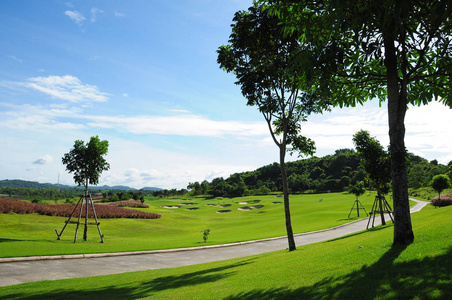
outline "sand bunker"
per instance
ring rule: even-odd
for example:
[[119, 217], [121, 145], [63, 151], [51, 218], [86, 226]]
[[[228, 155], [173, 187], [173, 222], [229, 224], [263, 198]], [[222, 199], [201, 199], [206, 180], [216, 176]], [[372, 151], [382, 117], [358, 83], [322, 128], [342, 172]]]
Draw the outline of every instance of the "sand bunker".
[[281, 204], [283, 202], [271, 202], [271, 204]]
[[230, 210], [221, 210], [219, 211], [215, 212], [217, 213], [227, 213], [232, 211]]
[[179, 203], [179, 205], [195, 205], [198, 203]]
[[249, 204], [258, 203], [262, 200], [253, 200], [249, 201], [239, 202], [239, 204], [244, 205]]
[[253, 209], [247, 206], [244, 207], [239, 207], [238, 210], [245, 211], [249, 211]]
[[172, 209], [177, 209], [181, 207], [177, 205], [178, 206], [162, 206], [163, 208]]
[[190, 207], [192, 208], [188, 208], [184, 209], [187, 211], [196, 210], [200, 208], [198, 207]]
[[251, 208], [256, 209], [260, 209], [264, 207], [264, 205], [257, 205], [255, 206], [251, 206]]

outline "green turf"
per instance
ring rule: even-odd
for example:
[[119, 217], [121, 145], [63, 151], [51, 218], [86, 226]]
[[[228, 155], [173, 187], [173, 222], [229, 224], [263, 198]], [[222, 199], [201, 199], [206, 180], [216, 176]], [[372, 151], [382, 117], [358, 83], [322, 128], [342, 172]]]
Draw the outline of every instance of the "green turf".
[[32, 283], [0, 288], [0, 299], [136, 299], [148, 298], [157, 299], [452, 299], [452, 227], [450, 223], [452, 207], [438, 209], [428, 206], [421, 211], [412, 215], [415, 238], [414, 243], [407, 247], [392, 247], [393, 226], [389, 225], [324, 242], [300, 247], [294, 252], [281, 251], [243, 258], [179, 268], [157, 270], [87, 278]]
[[[286, 235], [283, 204], [270, 204], [274, 202], [281, 202], [282, 198], [271, 196], [254, 196], [229, 199], [193, 199], [189, 201], [178, 199], [167, 199], [148, 201], [149, 207], [143, 211], [162, 213], [162, 218], [157, 220], [129, 219], [102, 219], [100, 227], [106, 241], [102, 245], [95, 225], [88, 228], [88, 241], [83, 241], [83, 230], [79, 229], [78, 242], [74, 244], [75, 225], [68, 225], [60, 241], [56, 240], [55, 229], [61, 230], [67, 218], [33, 215], [0, 214], [0, 257], [112, 252], [164, 249], [186, 247], [203, 246], [202, 231], [207, 228], [211, 229], [206, 245], [229, 243]], [[357, 219], [356, 211], [348, 218], [355, 197], [349, 194], [333, 193], [314, 195], [290, 195], [293, 231], [299, 233], [329, 228]], [[236, 208], [250, 205], [239, 205], [240, 201], [261, 200], [254, 205], [265, 205], [260, 209], [254, 209], [250, 211], [241, 211]], [[359, 197], [367, 212], [371, 209], [375, 194], [370, 193]], [[178, 209], [165, 209], [163, 205], [176, 205], [186, 202], [198, 203], [192, 206], [182, 206]], [[222, 208], [209, 206], [205, 204], [231, 204], [231, 207]], [[231, 212], [220, 214], [216, 211], [230, 208]], [[187, 207], [199, 207], [199, 210], [185, 211]], [[366, 217], [362, 211], [360, 217]]]

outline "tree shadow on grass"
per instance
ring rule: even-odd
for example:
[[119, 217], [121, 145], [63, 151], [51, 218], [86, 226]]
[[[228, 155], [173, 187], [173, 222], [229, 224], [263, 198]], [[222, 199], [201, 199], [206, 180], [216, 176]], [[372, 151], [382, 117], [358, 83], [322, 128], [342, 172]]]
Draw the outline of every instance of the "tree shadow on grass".
[[0, 243], [7, 242], [13, 242], [24, 241], [22, 240], [16, 239], [0, 238]]
[[[154, 293], [168, 290], [214, 282], [229, 277], [235, 273], [234, 269], [244, 266], [253, 262], [254, 259], [246, 259], [237, 263], [209, 269], [206, 269], [190, 273], [183, 273], [180, 275], [165, 276], [156, 278], [149, 281], [145, 281], [138, 285], [133, 285], [126, 287], [120, 282], [116, 285], [107, 286], [101, 289], [85, 290], [82, 285], [79, 289], [64, 289], [64, 281], [62, 281], [62, 288], [48, 293], [29, 295], [31, 294], [20, 293], [18, 288], [16, 293], [4, 296], [2, 299], [25, 299], [29, 300], [46, 299], [129, 299], [139, 299], [147, 297], [152, 297]], [[92, 277], [92, 281], [96, 281], [96, 277]], [[46, 285], [44, 280], [43, 285]]]
[[365, 230], [353, 233], [336, 238], [331, 239], [326, 241], [326, 243], [328, 243], [340, 240], [347, 239], [351, 237], [357, 236], [371, 232], [373, 232], [383, 230], [393, 226], [391, 223], [390, 225], [380, 226], [382, 225], [374, 227], [367, 230]]
[[329, 277], [322, 280], [313, 285], [293, 290], [282, 288], [263, 290], [255, 290], [234, 295], [225, 299], [334, 299], [373, 299], [377, 298], [390, 299], [452, 299], [452, 247], [448, 250], [446, 254], [434, 257], [427, 257], [421, 260], [412, 260], [407, 262], [395, 263], [393, 262], [406, 248], [394, 246], [387, 252], [374, 264], [370, 266], [364, 266], [359, 270], [343, 276]]

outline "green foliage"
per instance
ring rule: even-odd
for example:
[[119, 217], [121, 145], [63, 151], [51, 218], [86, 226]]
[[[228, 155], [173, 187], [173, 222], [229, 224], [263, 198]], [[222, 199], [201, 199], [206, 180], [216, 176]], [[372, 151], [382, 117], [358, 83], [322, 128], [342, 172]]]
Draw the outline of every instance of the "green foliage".
[[446, 175], [437, 175], [433, 177], [431, 184], [432, 188], [437, 192], [438, 192], [440, 198], [440, 196], [441, 192], [445, 189], [449, 188], [451, 186], [449, 177]]
[[82, 140], [76, 140], [72, 149], [62, 157], [62, 163], [66, 166], [66, 170], [70, 173], [74, 173], [74, 180], [77, 185], [85, 187], [85, 195], [88, 189], [88, 184], [97, 185], [102, 171], [108, 170], [110, 166], [103, 156], [105, 156], [108, 152], [108, 140], [100, 141], [99, 136], [92, 136], [86, 146]]
[[368, 131], [360, 130], [353, 137], [353, 141], [356, 147], [358, 154], [362, 159], [361, 161], [370, 179], [378, 190], [381, 191], [390, 181], [390, 162], [389, 155], [383, 148], [379, 142], [375, 137], [371, 137]]
[[210, 233], [210, 229], [204, 229], [203, 232], [203, 237], [204, 243], [206, 243], [208, 238], [208, 236]]
[[358, 197], [364, 194], [366, 190], [365, 191], [364, 183], [363, 181], [359, 181], [354, 185], [350, 185], [349, 188], [349, 192], [355, 195], [356, 197], [356, 199], [360, 198]]

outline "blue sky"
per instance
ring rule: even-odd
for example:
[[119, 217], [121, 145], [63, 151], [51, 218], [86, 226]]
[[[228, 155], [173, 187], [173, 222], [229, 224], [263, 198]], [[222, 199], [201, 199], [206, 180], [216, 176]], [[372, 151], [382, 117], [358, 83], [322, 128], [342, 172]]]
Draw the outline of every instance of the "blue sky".
[[[108, 158], [112, 168], [101, 175], [100, 184], [127, 185], [137, 188], [152, 186], [167, 188], [185, 188], [189, 182], [208, 180], [238, 172], [251, 170], [278, 161], [278, 150], [272, 141], [262, 117], [254, 107], [247, 107], [233, 76], [221, 70], [216, 62], [216, 49], [228, 40], [233, 14], [250, 6], [253, 1], [231, 0], [66, 1], [50, 1], [1, 0], [0, 8], [0, 179], [19, 179], [57, 183], [59, 173], [61, 183], [73, 184], [72, 175], [68, 174], [61, 162], [62, 156], [71, 149], [76, 139], [87, 141], [94, 135], [110, 142]], [[388, 145], [386, 108], [373, 101], [363, 107], [334, 110], [330, 113], [311, 117], [303, 127], [304, 133], [317, 143], [317, 156], [332, 154], [336, 149], [353, 147], [352, 134], [361, 129], [369, 130], [384, 145]], [[428, 159], [437, 159], [444, 164], [452, 160], [451, 110], [435, 103], [419, 108], [410, 108], [406, 122], [407, 130], [406, 143], [408, 150]]]

